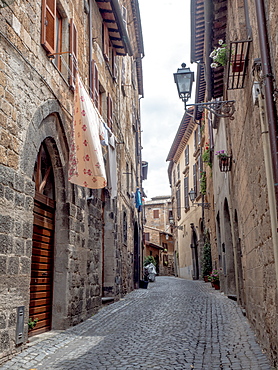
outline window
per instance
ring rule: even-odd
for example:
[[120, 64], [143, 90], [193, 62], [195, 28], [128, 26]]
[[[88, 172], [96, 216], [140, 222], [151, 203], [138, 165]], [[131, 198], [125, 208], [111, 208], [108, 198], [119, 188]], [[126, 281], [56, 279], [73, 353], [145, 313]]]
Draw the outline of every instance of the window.
[[125, 244], [127, 241], [127, 216], [125, 210], [123, 213], [123, 240]]
[[102, 28], [103, 32], [102, 33], [103, 53], [104, 57], [106, 61], [109, 61], [109, 52], [110, 42], [108, 29], [106, 25], [106, 24], [103, 23]]
[[99, 103], [99, 85], [98, 70], [97, 66], [94, 60], [92, 60], [92, 86], [90, 86], [91, 93], [92, 95], [92, 99], [96, 107], [99, 108], [100, 104]]
[[197, 198], [197, 166], [195, 163], [193, 166], [193, 181], [194, 191]]
[[145, 241], [149, 241], [150, 239], [150, 233], [148, 232], [149, 233], [144, 233], [144, 237]]
[[[62, 51], [62, 18], [58, 10], [56, 12], [56, 47], [55, 52], [57, 53], [61, 53]], [[57, 56], [56, 54], [54, 61], [54, 63], [59, 70], [60, 72], [61, 70], [61, 59], [58, 54]]]
[[167, 243], [162, 243], [162, 246], [164, 250], [164, 252], [167, 252], [168, 251], [168, 247]]
[[41, 42], [44, 47], [48, 52], [52, 54], [55, 53], [56, 49], [55, 35], [56, 31], [56, 24], [55, 26], [56, 18], [56, 0], [42, 0], [42, 23], [41, 38]]
[[112, 129], [113, 121], [113, 102], [111, 97], [110, 94], [108, 94], [107, 99], [107, 124], [110, 129]]
[[189, 181], [188, 177], [185, 177], [184, 180], [184, 203], [185, 209], [188, 209], [189, 207], [189, 191], [188, 187], [189, 187], [188, 185]]
[[76, 77], [77, 71], [77, 30], [75, 25], [73, 21], [73, 19], [71, 19], [70, 22], [70, 85], [73, 89], [75, 86]]
[[187, 145], [185, 149], [185, 164], [186, 166], [189, 165], [189, 145]]
[[[67, 30], [68, 24], [62, 16], [58, 9], [56, 0], [42, 0], [41, 44], [49, 55], [55, 54], [53, 63], [62, 74], [65, 80], [69, 83], [71, 88], [75, 88], [75, 82], [77, 70], [77, 52], [78, 40], [76, 27], [72, 19], [70, 20], [69, 27], [69, 34], [67, 39], [64, 38], [65, 30]], [[66, 66], [63, 71], [62, 61]]]
[[180, 180], [180, 164], [177, 164], [177, 179]]
[[173, 218], [173, 211], [171, 210], [169, 210], [169, 217], [168, 215], [169, 220], [172, 220]]
[[176, 192], [177, 208], [177, 216], [179, 220], [181, 217], [181, 204], [180, 191], [180, 187], [179, 187]]
[[159, 210], [153, 210], [153, 218], [159, 218]]

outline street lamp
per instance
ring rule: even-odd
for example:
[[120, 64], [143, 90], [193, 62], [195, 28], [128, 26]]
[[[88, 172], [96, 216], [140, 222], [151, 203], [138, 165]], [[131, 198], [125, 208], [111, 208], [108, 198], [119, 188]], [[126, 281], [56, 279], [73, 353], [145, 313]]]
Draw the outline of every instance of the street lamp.
[[196, 107], [201, 113], [205, 108], [214, 114], [219, 117], [227, 117], [231, 119], [234, 119], [233, 115], [235, 111], [235, 107], [234, 106], [235, 100], [223, 101], [218, 100], [211, 102], [207, 102], [192, 104], [186, 104], [188, 100], [191, 96], [191, 92], [194, 79], [194, 72], [190, 72], [190, 68], [186, 68], [186, 64], [184, 62], [181, 66], [174, 75], [174, 80], [177, 86], [179, 96], [185, 104], [185, 110], [187, 114], [193, 117], [191, 113], [188, 110], [189, 107]]
[[196, 199], [196, 193], [194, 189], [193, 191], [192, 187], [188, 194], [193, 206], [203, 206], [201, 207], [209, 209], [210, 207], [210, 203], [203, 203], [205, 202], [198, 203], [194, 203], [195, 197]]

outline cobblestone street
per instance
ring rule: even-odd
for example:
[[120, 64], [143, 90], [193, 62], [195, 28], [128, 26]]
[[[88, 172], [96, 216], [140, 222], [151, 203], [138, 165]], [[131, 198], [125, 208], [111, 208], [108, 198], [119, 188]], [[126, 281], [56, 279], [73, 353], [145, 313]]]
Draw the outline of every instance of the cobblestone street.
[[103, 369], [111, 370], [138, 369], [163, 369], [172, 370], [185, 369], [208, 370], [228, 369], [237, 370], [270, 370], [271, 366], [257, 343], [244, 315], [236, 303], [212, 288], [210, 284], [199, 281], [189, 281], [171, 277], [157, 277], [156, 283], [150, 283], [148, 289], [141, 289], [134, 291], [118, 302], [105, 307], [96, 315], [75, 327], [59, 333], [48, 333], [43, 340], [34, 341], [27, 349], [0, 367], [1, 370], [30, 369], [44, 370]]

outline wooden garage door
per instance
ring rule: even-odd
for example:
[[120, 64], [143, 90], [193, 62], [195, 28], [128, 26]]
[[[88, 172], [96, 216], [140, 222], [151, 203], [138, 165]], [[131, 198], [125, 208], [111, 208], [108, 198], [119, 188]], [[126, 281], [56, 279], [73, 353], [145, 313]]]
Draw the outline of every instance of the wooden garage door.
[[55, 201], [36, 191], [34, 202], [34, 215], [33, 238], [31, 273], [30, 298], [30, 307], [29, 316], [32, 320], [39, 319], [34, 329], [29, 331], [29, 336], [41, 333], [51, 329], [52, 304], [53, 282], [53, 259], [54, 229]]

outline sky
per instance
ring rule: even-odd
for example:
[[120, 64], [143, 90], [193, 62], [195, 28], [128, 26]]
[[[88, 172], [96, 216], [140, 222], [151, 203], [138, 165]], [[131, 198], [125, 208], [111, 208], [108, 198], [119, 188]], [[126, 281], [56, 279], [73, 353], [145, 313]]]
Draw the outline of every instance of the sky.
[[169, 164], [166, 160], [178, 128], [184, 113], [184, 103], [179, 98], [173, 75], [183, 62], [193, 70], [194, 66], [190, 64], [190, 0], [139, 0], [145, 56], [142, 61], [143, 69], [144, 97], [141, 102], [142, 147], [142, 160], [148, 162], [148, 179], [143, 181], [143, 187], [148, 200], [153, 197], [163, 195], [171, 195], [167, 170]]

